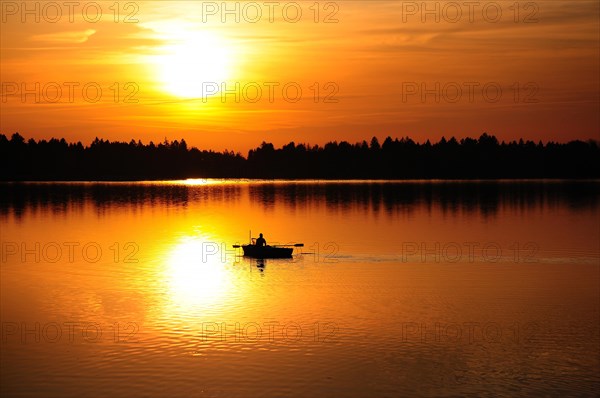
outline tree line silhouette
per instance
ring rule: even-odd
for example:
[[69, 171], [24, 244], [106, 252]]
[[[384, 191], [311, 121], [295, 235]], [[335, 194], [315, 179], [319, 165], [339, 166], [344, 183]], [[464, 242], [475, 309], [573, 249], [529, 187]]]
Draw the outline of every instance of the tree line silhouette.
[[276, 149], [273, 144], [264, 142], [258, 147], [249, 151], [247, 157], [227, 150], [219, 152], [188, 147], [184, 139], [145, 144], [140, 141], [118, 142], [96, 138], [88, 147], [79, 142], [69, 144], [65, 139], [27, 140], [16, 132], [9, 138], [0, 133], [0, 179], [6, 181], [41, 180], [143, 180], [205, 178], [372, 179], [461, 179], [536, 178], [600, 178], [600, 149], [597, 141], [572, 141], [567, 143], [522, 141], [500, 142], [495, 136], [484, 133], [478, 139], [466, 138], [459, 140], [453, 137], [448, 140], [443, 137], [437, 143], [418, 143], [407, 137], [394, 139], [387, 137], [381, 145], [377, 138], [352, 144], [347, 142], [328, 142], [325, 146], [290, 143]]

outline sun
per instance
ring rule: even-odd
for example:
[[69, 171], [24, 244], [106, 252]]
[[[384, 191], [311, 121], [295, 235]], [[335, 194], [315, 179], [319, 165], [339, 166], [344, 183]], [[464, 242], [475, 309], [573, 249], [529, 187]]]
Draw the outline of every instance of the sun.
[[231, 52], [226, 42], [216, 34], [208, 32], [188, 32], [183, 39], [177, 40], [175, 43], [163, 46], [160, 50], [160, 54], [157, 58], [158, 76], [162, 86], [162, 90], [175, 96], [185, 98], [203, 98], [217, 93], [229, 75], [231, 64]]

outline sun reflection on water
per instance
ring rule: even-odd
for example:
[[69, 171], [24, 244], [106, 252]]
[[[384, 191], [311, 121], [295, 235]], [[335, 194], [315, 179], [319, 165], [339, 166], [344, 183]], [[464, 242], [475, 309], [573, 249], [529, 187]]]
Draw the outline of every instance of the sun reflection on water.
[[209, 307], [218, 303], [226, 297], [233, 285], [220, 255], [213, 252], [214, 246], [207, 246], [208, 239], [187, 237], [183, 239], [171, 250], [166, 259], [166, 270], [171, 302], [179, 308]]

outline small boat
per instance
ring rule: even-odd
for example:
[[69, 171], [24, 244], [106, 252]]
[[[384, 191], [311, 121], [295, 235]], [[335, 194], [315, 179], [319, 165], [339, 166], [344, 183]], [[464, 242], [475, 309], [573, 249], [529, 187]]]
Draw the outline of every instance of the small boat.
[[256, 258], [292, 258], [293, 247], [264, 246], [260, 246], [249, 244], [247, 245], [242, 245], [244, 256]]
[[304, 247], [303, 243], [290, 244], [286, 245], [277, 245], [273, 246], [267, 245], [264, 246], [256, 245], [256, 238], [252, 238], [250, 232], [250, 243], [243, 245], [233, 245], [234, 248], [242, 248], [243, 250], [244, 256], [261, 259], [270, 258], [291, 258], [294, 247]]

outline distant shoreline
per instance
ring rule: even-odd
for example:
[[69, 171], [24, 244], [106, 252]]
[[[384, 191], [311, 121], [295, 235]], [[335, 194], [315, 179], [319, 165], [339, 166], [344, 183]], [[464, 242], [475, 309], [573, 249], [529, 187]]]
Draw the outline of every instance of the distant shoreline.
[[395, 184], [471, 184], [487, 183], [510, 184], [514, 183], [525, 184], [537, 184], [592, 183], [600, 184], [600, 178], [512, 178], [468, 179], [275, 179], [253, 178], [191, 178], [189, 179], [155, 180], [9, 180], [0, 180], [0, 184], [8, 185], [15, 184], [40, 184], [50, 185], [87, 184], [108, 184], [120, 185], [137, 184], [141, 185], [162, 184], [194, 186], [223, 185], [260, 184], [308, 184], [312, 185], [321, 184]]
[[302, 180], [412, 180], [449, 181], [498, 180], [565, 179], [571, 180], [600, 178], [600, 147], [597, 141], [573, 141], [566, 143], [522, 141], [501, 142], [494, 136], [483, 133], [478, 139], [471, 138], [442, 140], [435, 142], [418, 143], [407, 137], [401, 139], [388, 137], [380, 144], [377, 138], [352, 144], [347, 142], [329, 142], [323, 146], [291, 143], [275, 148], [273, 144], [264, 142], [258, 147], [249, 151], [247, 156], [229, 151], [218, 152], [188, 147], [184, 139], [168, 142], [143, 144], [139, 141], [112, 142], [96, 138], [89, 146], [83, 146], [81, 142], [69, 143], [64, 139], [39, 140], [27, 139], [16, 133], [9, 138], [0, 133], [0, 181], [173, 181], [193, 179]]

